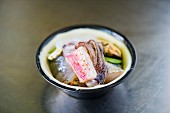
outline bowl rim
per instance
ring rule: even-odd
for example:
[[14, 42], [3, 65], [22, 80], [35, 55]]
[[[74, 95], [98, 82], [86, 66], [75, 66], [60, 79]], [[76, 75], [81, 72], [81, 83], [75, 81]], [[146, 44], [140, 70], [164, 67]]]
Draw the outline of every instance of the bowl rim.
[[[66, 27], [65, 27], [54, 32], [46, 38], [42, 42], [39, 47], [36, 53], [36, 65], [43, 78], [51, 84], [55, 86], [64, 90], [68, 90], [69, 91], [85, 93], [94, 92], [102, 89], [102, 90], [117, 86], [119, 84], [123, 82], [127, 77], [134, 69], [136, 65], [137, 59], [136, 49], [135, 48], [129, 39], [121, 33], [109, 27], [107, 27], [102, 25], [90, 24], [83, 24], [81, 25], [74, 25]], [[130, 68], [124, 76], [114, 83], [111, 84], [104, 87], [93, 89], [79, 89], [67, 87], [55, 82], [55, 81], [52, 80], [46, 75], [41, 67], [39, 56], [43, 47], [57, 35], [61, 33], [63, 33], [74, 29], [78, 29], [79, 28], [89, 28], [97, 30], [103, 31], [113, 36], [114, 36], [113, 33], [121, 37], [116, 37], [115, 35], [116, 38], [124, 43], [128, 49], [131, 55], [132, 59], [132, 63]], [[123, 39], [123, 40], [121, 39], [122, 37]]]

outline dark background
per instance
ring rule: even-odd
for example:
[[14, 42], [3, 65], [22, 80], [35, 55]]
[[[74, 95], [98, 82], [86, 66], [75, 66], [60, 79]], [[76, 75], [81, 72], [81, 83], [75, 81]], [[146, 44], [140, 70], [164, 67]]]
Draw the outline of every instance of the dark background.
[[[0, 113], [170, 113], [170, 69], [169, 71], [170, 63], [170, 1], [166, 0], [134, 0], [129, 1], [123, 0], [122, 1], [104, 0], [57, 0], [0, 0]], [[41, 42], [51, 33], [61, 28], [71, 25], [75, 25], [76, 24], [98, 24], [110, 27], [126, 35], [133, 43], [136, 48], [138, 57], [138, 63], [134, 72], [130, 75], [126, 81], [116, 87], [108, 94], [100, 98], [88, 100], [72, 98], [58, 89], [48, 83], [42, 78], [35, 65], [35, 57], [36, 51]]]

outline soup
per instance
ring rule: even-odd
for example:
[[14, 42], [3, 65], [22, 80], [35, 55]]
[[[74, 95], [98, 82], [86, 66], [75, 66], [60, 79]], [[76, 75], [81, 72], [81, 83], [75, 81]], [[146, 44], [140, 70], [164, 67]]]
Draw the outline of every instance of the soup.
[[59, 83], [68, 87], [86, 88], [101, 87], [111, 83], [115, 82], [124, 76], [125, 74], [130, 68], [132, 60], [129, 51], [125, 45], [122, 40], [119, 40], [114, 36], [102, 31], [89, 28], [80, 28], [61, 33], [56, 35], [42, 50], [40, 56], [40, 60], [41, 66], [44, 71], [50, 78]]

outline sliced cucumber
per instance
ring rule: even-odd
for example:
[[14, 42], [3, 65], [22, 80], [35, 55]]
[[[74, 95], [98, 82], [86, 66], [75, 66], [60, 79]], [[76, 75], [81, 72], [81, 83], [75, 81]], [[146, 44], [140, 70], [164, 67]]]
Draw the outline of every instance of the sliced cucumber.
[[111, 58], [109, 57], [105, 57], [105, 61], [116, 64], [118, 64], [122, 62], [120, 59]]

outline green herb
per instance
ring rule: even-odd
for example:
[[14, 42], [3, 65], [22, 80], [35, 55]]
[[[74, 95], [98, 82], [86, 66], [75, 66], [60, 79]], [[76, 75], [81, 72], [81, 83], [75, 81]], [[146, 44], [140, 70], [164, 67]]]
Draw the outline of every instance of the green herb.
[[109, 57], [105, 57], [105, 61], [116, 64], [118, 64], [122, 62], [120, 59], [111, 58]]
[[56, 49], [56, 47], [54, 47], [47, 53], [49, 54], [53, 53]]

